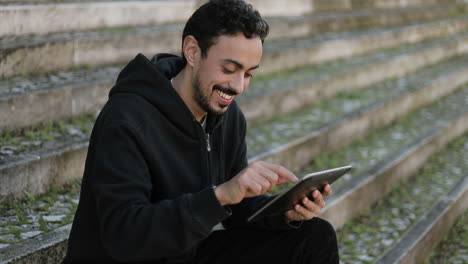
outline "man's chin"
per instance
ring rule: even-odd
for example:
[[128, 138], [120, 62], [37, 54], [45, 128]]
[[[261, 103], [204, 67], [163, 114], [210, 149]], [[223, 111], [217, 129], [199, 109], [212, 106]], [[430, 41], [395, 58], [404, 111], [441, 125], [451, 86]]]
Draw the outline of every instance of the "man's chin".
[[219, 103], [217, 107], [211, 107], [210, 112], [211, 114], [218, 115], [223, 115], [227, 110], [229, 106], [229, 105], [220, 104]]

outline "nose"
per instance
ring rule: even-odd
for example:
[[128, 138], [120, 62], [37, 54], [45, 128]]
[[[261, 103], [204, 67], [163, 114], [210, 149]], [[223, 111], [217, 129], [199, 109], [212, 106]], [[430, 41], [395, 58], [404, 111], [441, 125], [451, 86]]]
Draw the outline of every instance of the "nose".
[[236, 74], [232, 80], [231, 79], [230, 87], [234, 90], [235, 90], [238, 95], [242, 93], [243, 92], [245, 87], [244, 88], [245, 83], [244, 76], [243, 74]]

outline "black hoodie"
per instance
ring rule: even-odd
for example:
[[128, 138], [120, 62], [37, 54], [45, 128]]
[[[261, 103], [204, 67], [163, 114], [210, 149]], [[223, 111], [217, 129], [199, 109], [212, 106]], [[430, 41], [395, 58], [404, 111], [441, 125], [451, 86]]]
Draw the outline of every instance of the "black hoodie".
[[269, 199], [268, 195], [245, 199], [239, 205], [222, 207], [216, 198], [212, 187], [228, 180], [247, 166], [245, 138], [247, 122], [234, 101], [223, 116], [208, 116], [205, 131], [195, 119], [186, 105], [172, 86], [170, 81], [185, 65], [180, 57], [167, 54], [159, 54], [151, 61], [139, 53], [120, 73], [116, 84], [110, 92], [109, 99], [97, 119], [91, 135], [82, 186], [80, 200], [71, 231], [66, 263], [136, 263], [145, 262], [160, 263], [193, 257], [197, 244], [210, 235], [214, 226], [221, 222], [227, 228], [248, 226], [258, 228], [290, 228], [279, 216], [255, 223], [254, 227], [246, 224], [245, 218]]

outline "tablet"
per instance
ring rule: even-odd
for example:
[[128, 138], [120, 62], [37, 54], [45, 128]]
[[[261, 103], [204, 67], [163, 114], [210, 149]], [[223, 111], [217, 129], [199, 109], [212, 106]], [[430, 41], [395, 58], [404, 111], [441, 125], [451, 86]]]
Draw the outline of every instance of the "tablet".
[[265, 216], [280, 214], [293, 209], [295, 205], [299, 203], [305, 197], [309, 197], [312, 201], [311, 193], [317, 189], [321, 191], [324, 186], [332, 183], [351, 169], [353, 167], [349, 165], [347, 166], [335, 168], [305, 175], [304, 177], [288, 190], [279, 195], [259, 209], [246, 220], [250, 223]]

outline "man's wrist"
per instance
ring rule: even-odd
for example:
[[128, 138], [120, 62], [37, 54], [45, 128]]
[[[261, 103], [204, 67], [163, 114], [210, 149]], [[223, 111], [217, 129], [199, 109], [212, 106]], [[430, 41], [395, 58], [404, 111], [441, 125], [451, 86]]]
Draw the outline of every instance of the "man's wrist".
[[221, 205], [222, 206], [228, 205], [228, 202], [224, 200], [224, 196], [222, 190], [221, 185], [219, 186], [213, 186], [213, 188], [215, 195], [217, 199]]

